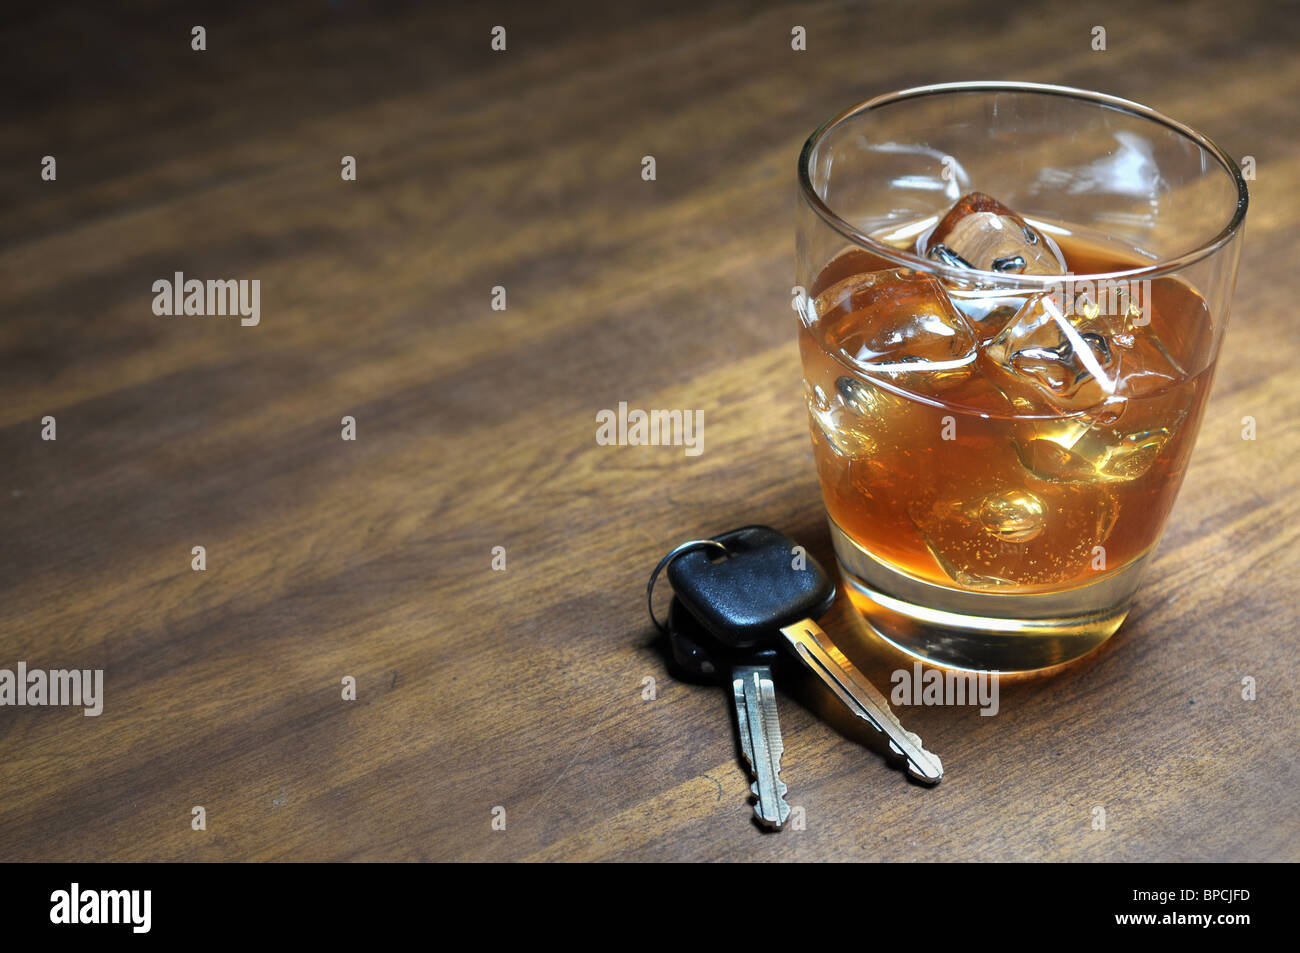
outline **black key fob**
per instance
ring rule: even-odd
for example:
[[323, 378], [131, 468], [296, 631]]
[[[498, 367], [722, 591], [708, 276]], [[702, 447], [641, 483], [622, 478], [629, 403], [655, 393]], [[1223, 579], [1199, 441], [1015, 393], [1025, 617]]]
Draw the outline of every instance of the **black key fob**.
[[667, 573], [676, 597], [715, 639], [741, 649], [771, 642], [779, 629], [807, 619], [816, 620], [830, 609], [836, 594], [835, 586], [821, 565], [785, 535], [767, 526], [748, 526], [713, 537], [727, 548], [726, 556], [713, 549], [696, 549], [682, 554], [668, 566]]

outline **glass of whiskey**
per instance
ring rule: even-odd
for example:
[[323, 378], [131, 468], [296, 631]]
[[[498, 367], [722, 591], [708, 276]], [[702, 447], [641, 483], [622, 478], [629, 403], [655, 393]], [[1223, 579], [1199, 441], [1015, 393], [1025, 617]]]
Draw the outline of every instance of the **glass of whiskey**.
[[921, 87], [878, 97], [831, 118], [808, 139], [800, 157], [795, 308], [814, 455], [839, 565], [852, 601], [874, 632], [908, 654], [943, 667], [1012, 673], [1050, 669], [1080, 657], [1107, 641], [1124, 620], [1178, 493], [1203, 415], [1228, 317], [1248, 196], [1238, 165], [1208, 138], [1141, 105], [1098, 93], [1037, 84], [980, 82]]

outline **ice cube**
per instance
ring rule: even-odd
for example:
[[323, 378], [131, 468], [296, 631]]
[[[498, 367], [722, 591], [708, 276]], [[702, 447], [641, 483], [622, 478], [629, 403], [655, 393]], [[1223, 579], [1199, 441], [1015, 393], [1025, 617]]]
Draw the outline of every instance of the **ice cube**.
[[[931, 556], [945, 575], [959, 585], [969, 589], [993, 589], [1001, 587], [1018, 585], [1016, 580], [1010, 579], [987, 572], [976, 572], [955, 561], [931, 535], [920, 520], [912, 516], [912, 523]], [[957, 558], [966, 557], [966, 552], [960, 552]]]
[[856, 447], [855, 451], [844, 455], [880, 461], [897, 460], [897, 454], [915, 453], [914, 448], [918, 433], [924, 433], [933, 423], [933, 406], [889, 388], [871, 375], [841, 375], [829, 390], [840, 434], [850, 435], [847, 439]]
[[958, 585], [973, 589], [1002, 589], [1008, 586], [1048, 586], [1074, 579], [1087, 570], [1095, 547], [1105, 541], [1114, 526], [1119, 507], [1112, 495], [1093, 487], [1063, 485], [1051, 487], [1051, 494], [1035, 493], [1023, 487], [1005, 487], [982, 497], [962, 499], [960, 486], [953, 484], [942, 487], [936, 500], [909, 503], [908, 516], [941, 572]]
[[1096, 314], [1064, 313], [1053, 295], [1043, 294], [1030, 299], [1000, 333], [983, 347], [981, 367], [1022, 413], [1071, 412], [1095, 408], [1117, 395], [1120, 380], [1121, 350], [1111, 339], [1109, 325]]
[[821, 434], [830, 448], [836, 455], [850, 458], [874, 455], [877, 448], [873, 436], [861, 415], [855, 411], [850, 412], [840, 394], [828, 395], [820, 385], [811, 385], [805, 382], [805, 391], [810, 415], [814, 425]]
[[949, 299], [942, 285], [933, 275], [902, 269], [853, 275], [824, 290], [813, 303], [818, 320], [822, 322], [842, 355], [869, 373], [888, 376], [905, 389], [940, 391], [968, 379], [977, 356], [975, 334]]
[[1041, 499], [1029, 491], [1016, 489], [992, 494], [983, 501], [979, 509], [979, 519], [986, 531], [1001, 540], [1009, 542], [1027, 542], [1042, 534], [1045, 522], [1046, 507]]
[[1163, 408], [1139, 408], [1121, 400], [1122, 412], [1108, 415], [1088, 415], [1056, 421], [1026, 421], [1027, 431], [1012, 441], [1023, 466], [1037, 478], [1055, 483], [1121, 483], [1137, 479], [1150, 471], [1163, 448], [1178, 430], [1187, 412], [1163, 413]]
[[1062, 274], [1067, 270], [1065, 259], [1057, 245], [1047, 235], [1030, 225], [1012, 209], [984, 193], [972, 192], [961, 198], [931, 232], [918, 240], [918, 252], [935, 261], [949, 265], [1003, 273], [1043, 275]]
[[1186, 379], [1189, 375], [1152, 327], [1142, 327], [1129, 330], [1114, 337], [1115, 342], [1128, 349], [1124, 359], [1124, 371], [1120, 383], [1120, 392], [1132, 396], [1144, 396], [1163, 390], [1180, 381]]
[[856, 414], [865, 419], [885, 420], [891, 411], [896, 411], [899, 397], [870, 382], [847, 376], [842, 376], [836, 380], [836, 391], [843, 403]]
[[975, 270], [1023, 274], [1065, 274], [1067, 266], [1058, 246], [1046, 235], [1026, 222], [1011, 209], [983, 193], [970, 193], [958, 201], [934, 229], [918, 238], [917, 251], [934, 261], [971, 272], [969, 277], [957, 278], [944, 274], [943, 280], [953, 304], [965, 317], [982, 344], [998, 334], [1025, 303], [1028, 295], [1012, 293], [995, 279], [982, 279]]
[[1006, 289], [985, 286], [976, 281], [964, 282], [945, 281], [946, 289], [953, 305], [966, 319], [976, 336], [979, 344], [985, 344], [994, 337], [1006, 326], [1028, 299], [1028, 295], [1007, 295]]

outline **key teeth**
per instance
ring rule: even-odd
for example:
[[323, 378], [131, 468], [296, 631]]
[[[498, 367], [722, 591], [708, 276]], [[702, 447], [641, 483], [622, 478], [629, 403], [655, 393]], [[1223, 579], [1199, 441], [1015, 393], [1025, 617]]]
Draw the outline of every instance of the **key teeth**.
[[774, 819], [765, 816], [762, 812], [762, 805], [759, 799], [758, 782], [751, 783], [750, 790], [755, 797], [754, 810], [755, 817], [761, 825], [771, 830], [777, 831], [781, 830], [790, 817], [791, 809], [784, 797], [788, 792], [788, 786], [778, 779], [777, 784], [777, 808], [778, 818]]
[[910, 741], [933, 760], [936, 773], [932, 775], [926, 773], [910, 760], [893, 739], [889, 741], [890, 750], [896, 757], [904, 760], [907, 766], [907, 771], [910, 776], [919, 781], [928, 785], [938, 784], [943, 779], [943, 769], [941, 760], [935, 755], [925, 750], [920, 738], [915, 733], [907, 732]]
[[762, 826], [775, 831], [781, 830], [790, 818], [791, 809], [784, 799], [780, 799], [777, 808], [779, 816], [776, 820], [762, 815], [760, 804], [755, 804], [754, 809], [755, 818]]
[[942, 765], [937, 756], [931, 755], [935, 763], [936, 774], [932, 776], [924, 773], [917, 768], [917, 766], [908, 761], [908, 771], [909, 775], [919, 781], [928, 785], [936, 785], [943, 779], [943, 770]]

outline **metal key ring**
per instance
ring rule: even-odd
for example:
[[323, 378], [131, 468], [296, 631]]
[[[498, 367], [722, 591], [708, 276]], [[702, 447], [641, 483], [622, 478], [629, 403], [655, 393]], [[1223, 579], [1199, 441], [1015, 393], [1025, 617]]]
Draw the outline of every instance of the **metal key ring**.
[[710, 546], [718, 547], [724, 554], [728, 552], [725, 545], [714, 539], [699, 539], [685, 542], [679, 545], [669, 552], [660, 562], [651, 574], [647, 589], [647, 603], [650, 615], [652, 620], [661, 633], [668, 635], [668, 630], [657, 618], [654, 612], [652, 600], [653, 589], [658, 576], [663, 569], [677, 557], [693, 549]]

